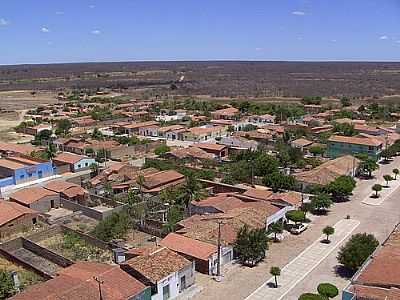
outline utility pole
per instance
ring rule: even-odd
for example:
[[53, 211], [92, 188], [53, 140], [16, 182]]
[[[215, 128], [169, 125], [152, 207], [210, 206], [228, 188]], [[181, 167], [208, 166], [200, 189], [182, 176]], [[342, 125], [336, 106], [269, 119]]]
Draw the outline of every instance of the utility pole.
[[99, 278], [95, 276], [93, 277], [96, 282], [98, 283], [99, 295], [99, 300], [104, 300], [102, 294], [101, 285], [104, 284], [104, 281], [99, 279]]
[[220, 281], [221, 279], [221, 225], [223, 224], [222, 221], [218, 221], [218, 246], [217, 269], [217, 281]]

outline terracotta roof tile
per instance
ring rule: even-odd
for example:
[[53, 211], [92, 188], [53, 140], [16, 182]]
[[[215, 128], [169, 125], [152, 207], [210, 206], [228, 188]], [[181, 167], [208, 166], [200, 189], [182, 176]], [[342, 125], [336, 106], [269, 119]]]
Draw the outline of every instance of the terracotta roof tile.
[[130, 259], [123, 263], [123, 266], [128, 266], [132, 268], [144, 276], [148, 279], [153, 283], [155, 283], [163, 279], [173, 273], [181, 270], [186, 267], [191, 265], [191, 262], [182, 256], [165, 247], [156, 250], [148, 255], [140, 256]]
[[8, 201], [0, 200], [0, 226], [2, 226], [7, 223], [22, 216], [26, 214], [37, 214], [38, 212], [14, 202]]
[[164, 239], [160, 241], [160, 245], [161, 245], [179, 253], [203, 260], [206, 260], [215, 253], [217, 252], [217, 248], [215, 245], [207, 243], [186, 237], [182, 235], [174, 233], [169, 233]]
[[45, 197], [54, 196], [58, 196], [58, 194], [42, 187], [28, 187], [15, 192], [10, 195], [10, 199], [19, 203], [29, 205]]

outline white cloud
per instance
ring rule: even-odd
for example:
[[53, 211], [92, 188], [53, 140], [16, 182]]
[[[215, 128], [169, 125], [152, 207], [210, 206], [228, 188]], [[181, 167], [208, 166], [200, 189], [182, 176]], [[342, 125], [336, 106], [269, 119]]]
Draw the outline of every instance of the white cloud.
[[100, 35], [101, 33], [101, 31], [97, 29], [93, 30], [90, 32], [95, 35]]
[[293, 11], [292, 14], [298, 16], [304, 16], [305, 14], [305, 12], [301, 11]]
[[257, 51], [262, 51], [264, 49], [262, 48], [258, 47], [254, 49]]
[[336, 39], [332, 39], [332, 40], [330, 41], [334, 43], [338, 41]]
[[62, 11], [56, 11], [55, 14], [58, 15], [64, 15], [64, 12]]
[[90, 10], [91, 9], [94, 9], [95, 7], [95, 5], [89, 5]]
[[382, 40], [387, 40], [388, 38], [388, 36], [384, 35], [382, 37], [381, 35], [379, 39]]
[[46, 27], [42, 27], [41, 30], [41, 32], [45, 33], [49, 33], [51, 31]]
[[0, 26], [6, 26], [10, 24], [11, 23], [7, 20], [3, 18], [0, 18]]

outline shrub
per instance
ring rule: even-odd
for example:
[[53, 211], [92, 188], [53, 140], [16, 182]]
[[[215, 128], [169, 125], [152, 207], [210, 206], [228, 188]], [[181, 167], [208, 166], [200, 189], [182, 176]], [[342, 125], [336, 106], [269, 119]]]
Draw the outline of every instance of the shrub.
[[325, 300], [323, 296], [317, 294], [309, 293], [304, 293], [306, 294], [302, 294], [298, 299], [299, 300]]
[[336, 297], [339, 293], [339, 292], [338, 288], [334, 285], [329, 283], [322, 283], [318, 285], [317, 289], [319, 294], [323, 296], [328, 298], [332, 298]]

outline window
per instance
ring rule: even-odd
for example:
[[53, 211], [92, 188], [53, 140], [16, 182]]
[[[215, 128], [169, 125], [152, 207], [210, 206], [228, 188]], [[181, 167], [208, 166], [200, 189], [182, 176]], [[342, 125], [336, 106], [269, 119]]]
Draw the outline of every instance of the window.
[[78, 168], [81, 168], [81, 166], [82, 165], [78, 164]]
[[87, 167], [89, 165], [86, 161], [85, 166]]
[[170, 298], [170, 291], [169, 284], [163, 287], [163, 300], [166, 300]]
[[20, 179], [24, 179], [25, 176], [24, 175], [20, 175]]

